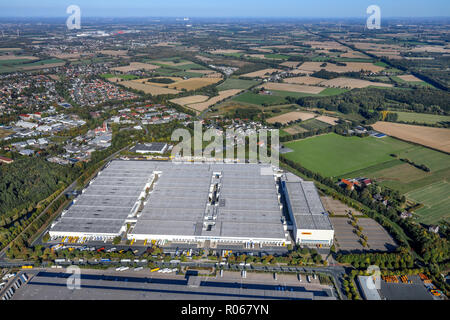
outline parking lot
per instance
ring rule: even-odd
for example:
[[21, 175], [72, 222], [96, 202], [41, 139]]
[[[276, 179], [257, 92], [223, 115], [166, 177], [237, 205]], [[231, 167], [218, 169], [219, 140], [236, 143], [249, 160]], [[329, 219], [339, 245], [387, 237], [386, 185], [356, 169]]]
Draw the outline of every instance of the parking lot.
[[368, 237], [367, 243], [370, 247], [365, 249], [359, 241], [360, 237], [354, 233], [354, 227], [349, 223], [349, 219], [341, 217], [337, 218], [330, 218], [335, 231], [335, 237], [339, 246], [338, 249], [342, 251], [357, 252], [374, 250], [381, 251], [393, 251], [397, 246], [392, 238], [383, 227], [374, 220], [369, 218], [359, 218], [358, 223], [363, 229], [362, 233]]
[[388, 283], [385, 281], [381, 281], [381, 290], [380, 294], [382, 298], [386, 298], [388, 300], [433, 300], [433, 296], [430, 294], [425, 286], [418, 276], [414, 275], [408, 276], [412, 283], [401, 283], [403, 282], [395, 283]]
[[295, 275], [279, 275], [275, 280], [272, 274], [258, 274], [248, 273], [245, 279], [241, 277], [239, 272], [223, 272], [221, 277], [219, 273], [214, 277], [200, 276], [192, 278], [182, 275], [175, 275], [171, 273], [148, 272], [150, 270], [128, 270], [121, 272], [113, 270], [83, 270], [81, 277], [81, 289], [77, 290], [70, 289], [66, 286], [67, 280], [71, 274], [66, 273], [62, 270], [48, 269], [44, 271], [35, 271], [34, 275], [25, 286], [19, 288], [14, 296], [13, 300], [72, 300], [85, 299], [89, 300], [116, 299], [136, 300], [147, 299], [163, 300], [168, 299], [185, 299], [202, 300], [217, 299], [224, 300], [247, 299], [298, 299], [302, 300], [333, 299], [331, 286], [319, 284], [317, 279], [312, 279], [310, 284], [304, 278], [301, 283]]

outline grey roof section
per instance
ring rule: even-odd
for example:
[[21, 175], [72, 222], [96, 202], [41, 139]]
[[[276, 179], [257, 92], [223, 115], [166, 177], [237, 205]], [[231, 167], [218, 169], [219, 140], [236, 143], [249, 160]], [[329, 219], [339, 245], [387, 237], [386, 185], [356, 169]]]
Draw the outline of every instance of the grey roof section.
[[299, 181], [297, 182], [286, 182], [286, 186], [290, 203], [297, 228], [302, 229], [332, 230], [333, 228], [329, 218], [323, 206], [318, 193], [312, 181]]
[[[154, 176], [156, 179], [143, 209], [131, 234], [170, 236], [205, 236], [231, 238], [251, 238], [279, 240], [285, 239], [285, 235], [275, 179], [273, 173], [267, 176], [268, 165], [249, 164], [178, 163], [157, 161], [130, 161], [114, 160], [96, 177], [85, 191], [52, 229], [53, 231], [109, 233], [113, 229], [118, 232], [132, 210], [145, 186]], [[219, 183], [219, 204], [209, 205], [209, 196], [212, 183]], [[210, 229], [206, 228], [205, 221], [216, 224]], [[214, 173], [219, 173], [221, 177], [216, 177]], [[266, 174], [261, 174], [264, 168]], [[214, 219], [207, 215], [212, 214]]]
[[122, 221], [127, 218], [128, 214], [129, 214], [129, 210], [123, 210], [122, 208], [100, 207], [93, 207], [88, 210], [84, 207], [73, 206], [63, 215], [63, 220], [67, 218], [80, 219], [107, 219], [120, 220]]
[[129, 151], [135, 152], [137, 151], [154, 152], [162, 152], [166, 149], [167, 145], [166, 143], [160, 142], [154, 142], [152, 143], [138, 144]]
[[119, 234], [123, 223], [121, 220], [103, 219], [80, 219], [64, 218], [52, 228], [52, 231], [72, 232], [89, 233], [98, 233], [115, 234]]
[[380, 295], [377, 289], [374, 281], [372, 276], [358, 276], [358, 281], [362, 290], [364, 298], [367, 300], [382, 300]]

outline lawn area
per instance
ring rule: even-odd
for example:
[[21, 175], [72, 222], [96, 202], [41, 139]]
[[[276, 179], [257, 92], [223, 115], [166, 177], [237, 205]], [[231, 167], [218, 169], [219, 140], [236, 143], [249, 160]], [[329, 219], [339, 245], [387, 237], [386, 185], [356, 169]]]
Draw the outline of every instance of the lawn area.
[[410, 122], [414, 122], [414, 121], [422, 123], [427, 123], [432, 124], [440, 122], [449, 121], [450, 123], [450, 116], [439, 115], [429, 114], [420, 113], [395, 111], [398, 115], [398, 119], [399, 121]]
[[411, 192], [407, 194], [407, 197], [417, 202], [424, 204], [424, 207], [416, 211], [419, 221], [426, 224], [432, 224], [444, 219], [449, 221], [450, 215], [450, 196], [448, 191], [450, 187], [450, 184], [446, 181], [441, 181]]
[[326, 176], [335, 177], [354, 171], [359, 170], [385, 162], [392, 161], [391, 153], [399, 152], [406, 149], [411, 148], [410, 144], [388, 137], [381, 139], [370, 137], [361, 138], [357, 137], [346, 137], [332, 133], [287, 143], [286, 142], [285, 146], [295, 151], [285, 155], [288, 159], [296, 161], [308, 169]]
[[259, 83], [259, 81], [248, 80], [238, 79], [228, 78], [216, 88], [220, 91], [232, 89], [247, 89]]

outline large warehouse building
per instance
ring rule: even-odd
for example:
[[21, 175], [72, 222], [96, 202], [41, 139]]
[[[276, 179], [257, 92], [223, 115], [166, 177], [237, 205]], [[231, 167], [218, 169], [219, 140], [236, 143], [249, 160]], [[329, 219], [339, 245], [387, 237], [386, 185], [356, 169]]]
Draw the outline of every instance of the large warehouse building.
[[[109, 239], [126, 233], [127, 239], [144, 240], [164, 240], [176, 242], [202, 242], [239, 244], [244, 243], [257, 243], [265, 245], [285, 245], [290, 243], [288, 227], [284, 217], [279, 180], [283, 175], [280, 171], [267, 165], [249, 164], [181, 163], [159, 161], [128, 161], [114, 160], [98, 175], [52, 227], [49, 234], [53, 237], [70, 236]], [[329, 234], [329, 225], [308, 225], [306, 229], [325, 227], [324, 233]], [[315, 229], [314, 236], [319, 235], [321, 230]], [[320, 235], [317, 243], [322, 243], [324, 238]], [[298, 226], [303, 221], [297, 221]]]
[[313, 182], [309, 181], [282, 181], [281, 186], [286, 198], [286, 203], [290, 218], [294, 224], [293, 231], [293, 236], [296, 243], [303, 245], [320, 245], [331, 246], [333, 243], [334, 231], [327, 212], [324, 208]]

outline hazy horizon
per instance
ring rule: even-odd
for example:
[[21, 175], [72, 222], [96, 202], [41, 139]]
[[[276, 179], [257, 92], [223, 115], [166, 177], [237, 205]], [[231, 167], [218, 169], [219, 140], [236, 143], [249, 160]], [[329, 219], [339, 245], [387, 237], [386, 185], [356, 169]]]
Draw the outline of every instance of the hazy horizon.
[[443, 18], [450, 17], [450, 4], [448, 0], [411, 1], [403, 0], [392, 1], [386, 0], [343, 0], [339, 1], [331, 0], [317, 0], [313, 2], [302, 0], [278, 0], [275, 4], [271, 1], [265, 0], [246, 0], [242, 1], [230, 0], [224, 2], [201, 0], [193, 0], [189, 1], [181, 0], [151, 1], [137, 0], [128, 2], [113, 0], [100, 0], [92, 1], [82, 0], [68, 1], [42, 0], [37, 3], [31, 0], [16, 0], [10, 3], [3, 0], [0, 3], [1, 9], [0, 18], [58, 18], [67, 17], [66, 8], [70, 5], [78, 5], [81, 9], [83, 16], [93, 18], [152, 18], [162, 17], [173, 18], [180, 17], [203, 18], [319, 18], [367, 18], [366, 8], [370, 5], [378, 5], [381, 9], [381, 16], [387, 18]]

